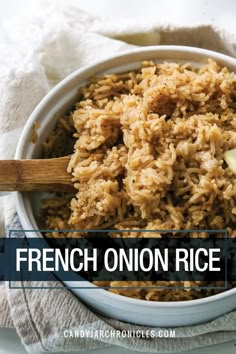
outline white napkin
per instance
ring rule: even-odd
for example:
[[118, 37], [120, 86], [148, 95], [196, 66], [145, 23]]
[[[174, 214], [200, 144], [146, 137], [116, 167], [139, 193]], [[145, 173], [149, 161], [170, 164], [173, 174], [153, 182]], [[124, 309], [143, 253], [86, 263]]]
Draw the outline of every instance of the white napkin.
[[[174, 28], [168, 25], [159, 27], [157, 23], [144, 22], [140, 24], [133, 20], [117, 20], [93, 17], [77, 8], [76, 3], [68, 5], [68, 1], [57, 1], [51, 0], [36, 9], [25, 16], [0, 25], [0, 159], [14, 157], [16, 145], [24, 125], [35, 106], [52, 87], [70, 73], [86, 64], [129, 48], [133, 45], [144, 45], [173, 44], [197, 46], [222, 52], [236, 57], [236, 35], [224, 32], [222, 29], [204, 25], [200, 25], [196, 27]], [[51, 323], [54, 333], [54, 346], [50, 338], [39, 339], [33, 335], [35, 330], [32, 325], [37, 325], [37, 316], [34, 306], [38, 306], [43, 297], [42, 291], [36, 303], [31, 301], [29, 294], [36, 298], [32, 289], [28, 294], [27, 301], [23, 300], [23, 295], [7, 289], [12, 321], [9, 314], [9, 308], [3, 293], [0, 299], [0, 326], [6, 326], [14, 324], [28, 350], [38, 349], [43, 350], [62, 350], [66, 351], [78, 349], [101, 347], [102, 343], [91, 341], [81, 345], [81, 340], [63, 346], [56, 334], [55, 323]], [[149, 351], [162, 351], [171, 352], [189, 349], [235, 339], [236, 313], [232, 313], [210, 323], [199, 326], [179, 329], [178, 338], [169, 340], [163, 339], [145, 341], [139, 338], [132, 341], [120, 341], [116, 344], [138, 350]], [[15, 213], [14, 197], [0, 197], [0, 234], [12, 223]], [[73, 301], [73, 306], [83, 312], [88, 311], [90, 318], [95, 318], [91, 311], [87, 309], [75, 298], [67, 290], [63, 290], [58, 296], [68, 296], [68, 305]], [[125, 328], [130, 327], [117, 321], [99, 319], [99, 326], [114, 328]], [[29, 304], [34, 315], [33, 322], [29, 322], [29, 328], [25, 328], [23, 322], [30, 317], [27, 308]], [[47, 291], [47, 299], [53, 291]], [[63, 319], [57, 318], [58, 323]]]

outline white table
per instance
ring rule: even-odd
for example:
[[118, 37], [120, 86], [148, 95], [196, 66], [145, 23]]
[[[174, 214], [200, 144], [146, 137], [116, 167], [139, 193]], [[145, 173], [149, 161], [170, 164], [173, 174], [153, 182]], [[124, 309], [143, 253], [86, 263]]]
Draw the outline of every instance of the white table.
[[[81, 7], [93, 14], [109, 16], [116, 18], [120, 17], [133, 18], [141, 21], [147, 18], [158, 23], [168, 23], [184, 25], [202, 23], [216, 25], [224, 28], [225, 30], [236, 31], [236, 23], [235, 19], [236, 9], [236, 1], [232, 0], [139, 0], [77, 0]], [[26, 353], [15, 330], [11, 329], [0, 329], [0, 354], [7, 354]], [[15, 15], [19, 16], [24, 13], [25, 9], [30, 6], [34, 6], [36, 2], [44, 0], [2, 0], [0, 3], [0, 20], [7, 19]], [[185, 352], [185, 354], [231, 354], [236, 353], [236, 338], [234, 342], [223, 344], [189, 352]], [[135, 352], [116, 347], [111, 348], [113, 349], [99, 350], [87, 352], [87, 354], [130, 354]], [[68, 2], [74, 0], [67, 0]]]
[[[27, 354], [26, 350], [24, 349], [16, 332], [14, 329], [0, 329], [0, 354]], [[183, 353], [185, 354], [223, 354], [221, 353], [228, 354], [236, 354], [236, 340], [228, 343], [190, 351]], [[136, 352], [117, 347], [107, 348], [109, 349], [97, 350], [93, 350], [85, 352], [80, 352], [86, 354], [143, 354], [140, 352]], [[177, 354], [184, 354], [182, 353], [174, 353]]]
[[[235, 13], [236, 15], [236, 1], [232, 0], [147, 0], [67, 0], [67, 2], [75, 2], [80, 4], [81, 8], [86, 10], [93, 14], [111, 16], [115, 18], [119, 17], [134, 18], [141, 21], [148, 18], [150, 21], [154, 21], [157, 23], [165, 23], [178, 24], [182, 25], [203, 23], [216, 25], [228, 29], [232, 32], [232, 28], [236, 28]], [[13, 16], [17, 13], [17, 16], [24, 12], [26, 7], [34, 6], [34, 4], [44, 0], [2, 0], [0, 3], [0, 19]]]

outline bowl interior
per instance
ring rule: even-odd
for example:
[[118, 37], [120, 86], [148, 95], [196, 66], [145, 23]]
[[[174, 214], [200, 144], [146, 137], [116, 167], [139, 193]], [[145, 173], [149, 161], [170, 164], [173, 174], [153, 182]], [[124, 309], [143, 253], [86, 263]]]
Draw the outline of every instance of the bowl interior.
[[[227, 67], [231, 70], [236, 72], [236, 60], [221, 54], [196, 48], [171, 46], [161, 46], [159, 47], [147, 47], [144, 49], [133, 50], [87, 67], [72, 74], [55, 87], [41, 102], [36, 108], [29, 119], [24, 129], [16, 151], [15, 159], [23, 159], [40, 158], [43, 143], [51, 132], [58, 118], [71, 110], [78, 97], [78, 88], [86, 84], [90, 77], [95, 75], [99, 76], [105, 73], [119, 73], [132, 70], [139, 68], [143, 60], [152, 60], [156, 62], [171, 61], [184, 63], [188, 62], [197, 67], [207, 63], [208, 58], [214, 59], [220, 64]], [[37, 230], [38, 228], [35, 216], [39, 215], [40, 207], [40, 201], [43, 197], [48, 196], [48, 193], [16, 193], [16, 201], [18, 214], [24, 230]], [[39, 123], [38, 137], [37, 143], [33, 144], [30, 139], [33, 125], [35, 122]], [[41, 232], [35, 233], [41, 238]], [[200, 300], [192, 300], [193, 303]], [[138, 300], [144, 302], [143, 300]]]

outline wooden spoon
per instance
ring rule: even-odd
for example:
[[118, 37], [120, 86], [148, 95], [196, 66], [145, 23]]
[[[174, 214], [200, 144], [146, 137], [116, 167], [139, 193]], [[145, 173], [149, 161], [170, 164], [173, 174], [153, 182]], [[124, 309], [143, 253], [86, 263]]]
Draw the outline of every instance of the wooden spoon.
[[70, 156], [60, 158], [44, 159], [18, 160], [0, 160], [0, 191], [19, 191], [23, 192], [28, 191], [64, 191], [68, 192], [74, 190], [72, 181], [72, 176], [67, 172], [67, 168], [70, 158]]

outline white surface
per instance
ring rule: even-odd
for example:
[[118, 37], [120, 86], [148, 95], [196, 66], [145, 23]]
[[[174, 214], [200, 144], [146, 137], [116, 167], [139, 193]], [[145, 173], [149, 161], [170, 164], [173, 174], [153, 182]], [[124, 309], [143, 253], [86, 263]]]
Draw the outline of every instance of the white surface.
[[[231, 31], [236, 30], [236, 23], [235, 19], [236, 7], [236, 1], [230, 0], [175, 0], [107, 0], [77, 0], [77, 3], [81, 3], [81, 7], [95, 14], [104, 15], [109, 15], [115, 17], [134, 17], [142, 21], [145, 17], [160, 24], [168, 21], [168, 23], [186, 25], [190, 23], [197, 24], [201, 21], [207, 24], [215, 24]], [[0, 20], [7, 19], [13, 16], [20, 16], [28, 6], [34, 6], [35, 3], [42, 0], [9, 0], [7, 1], [1, 0], [0, 5]], [[0, 354], [10, 353], [26, 353], [21, 344], [14, 330], [6, 329], [0, 329]], [[236, 353], [236, 343], [229, 343], [203, 349], [191, 351], [192, 354], [212, 354], [210, 353], [220, 354], [224, 352], [226, 354]], [[106, 353], [127, 354], [132, 352], [123, 349], [116, 348], [112, 349], [95, 351], [97, 354]], [[190, 354], [190, 352], [185, 352], [186, 354]]]
[[[232, 0], [174, 0], [89, 0], [76, 0], [76, 3], [80, 4], [81, 8], [85, 9], [91, 13], [99, 15], [108, 15], [114, 17], [118, 17], [135, 18], [141, 20], [149, 18], [151, 21], [155, 21], [157, 23], [168, 23], [184, 25], [189, 23], [198, 24], [199, 22], [209, 24], [216, 24], [232, 31], [232, 28], [236, 28], [235, 14], [236, 12], [236, 1]], [[19, 16], [27, 7], [32, 6], [36, 3], [44, 1], [42, 0], [1, 0], [0, 5], [0, 18], [7, 18], [16, 14]], [[74, 0], [66, 0], [70, 2]]]
[[[25, 354], [27, 353], [21, 344], [19, 337], [14, 329], [1, 329], [0, 334], [0, 354]], [[228, 354], [235, 354], [236, 350], [236, 341], [227, 343], [215, 346], [207, 347], [203, 349], [184, 352], [186, 354], [223, 354], [221, 353]], [[109, 348], [100, 350], [94, 350], [87, 352], [80, 352], [86, 354], [135, 354], [135, 352], [133, 351], [118, 348], [118, 347]], [[137, 354], [142, 354], [142, 352], [137, 352]], [[183, 354], [183, 353], [174, 353], [177, 354]], [[59, 354], [58, 352], [54, 354]], [[154, 354], [153, 352], [149, 354]]]

